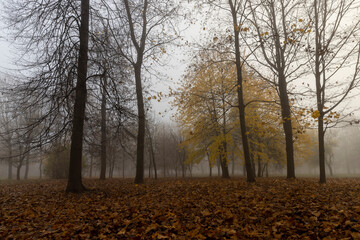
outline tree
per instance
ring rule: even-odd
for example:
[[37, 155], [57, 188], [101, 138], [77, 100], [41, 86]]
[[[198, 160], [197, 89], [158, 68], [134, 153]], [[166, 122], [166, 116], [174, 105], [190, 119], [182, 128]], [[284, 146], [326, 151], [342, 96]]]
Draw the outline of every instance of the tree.
[[[360, 7], [357, 1], [349, 0], [330, 0], [326, 1], [322, 0], [314, 0], [312, 5], [308, 5], [308, 10], [309, 18], [314, 26], [313, 32], [305, 49], [309, 57], [309, 65], [314, 75], [316, 90], [315, 89], [317, 110], [312, 112], [313, 118], [317, 119], [318, 125], [319, 158], [320, 176], [320, 183], [326, 183], [326, 178], [325, 167], [326, 162], [325, 158], [325, 137], [326, 129], [332, 126], [340, 116], [335, 110], [349, 95], [350, 92], [359, 85], [360, 67], [360, 44], [358, 40], [358, 35], [360, 31], [360, 21], [357, 19], [350, 21], [348, 20], [357, 14], [354, 10]], [[349, 74], [341, 72], [344, 68]], [[346, 81], [341, 81], [345, 74]]]
[[87, 76], [88, 52], [89, 23], [89, 11], [90, 9], [89, 0], [81, 0], [81, 23], [79, 31], [80, 43], [77, 71], [77, 79], [75, 100], [74, 107], [73, 124], [71, 140], [70, 158], [68, 183], [66, 191], [69, 192], [81, 192], [85, 190], [85, 188], [82, 183], [82, 162], [83, 140], [83, 131], [85, 115], [86, 92], [87, 92], [86, 84]]
[[[252, 55], [259, 67], [257, 71], [263, 78], [273, 83], [277, 90], [279, 95], [281, 107], [281, 113], [283, 121], [283, 127], [285, 135], [287, 162], [287, 178], [295, 178], [294, 141], [293, 131], [292, 110], [289, 94], [289, 84], [304, 74], [303, 67], [306, 61], [302, 60], [301, 56], [301, 41], [308, 34], [311, 27], [311, 23], [306, 22], [298, 16], [303, 13], [298, 9], [302, 5], [301, 1], [295, 0], [288, 1], [282, 0], [260, 0], [258, 1], [249, 1], [250, 14], [249, 21], [249, 26], [243, 27], [243, 39], [247, 39], [247, 45], [251, 49]], [[256, 40], [251, 40], [250, 33], [254, 36]], [[264, 67], [271, 71], [267, 72], [262, 70]], [[249, 59], [248, 63], [252, 62]]]
[[164, 30], [170, 31], [172, 26], [170, 19], [176, 15], [177, 7], [172, 0], [153, 1], [149, 0], [139, 1], [133, 1], [123, 0], [122, 4], [114, 1], [109, 4], [104, 2], [107, 12], [110, 16], [104, 18], [111, 22], [109, 30], [116, 40], [116, 46], [120, 55], [126, 59], [131, 64], [135, 80], [136, 89], [138, 126], [137, 133], [136, 172], [135, 183], [144, 183], [144, 161], [145, 127], [146, 123], [143, 93], [144, 61], [152, 61], [156, 63], [159, 55], [166, 54], [165, 45], [178, 38], [178, 34], [176, 31], [173, 36]]
[[[244, 155], [248, 182], [255, 182], [255, 177], [251, 169], [250, 151], [248, 142], [245, 115], [245, 106], [244, 101], [242, 68], [243, 66], [241, 59], [240, 48], [240, 32], [244, 19], [244, 8], [246, 1], [242, 1], [236, 2], [238, 1], [229, 0], [229, 6], [230, 6], [233, 23], [234, 38], [235, 56], [235, 61], [237, 72], [237, 79], [238, 101], [239, 114], [241, 129], [241, 134], [242, 138]], [[238, 11], [241, 11], [240, 15]]]

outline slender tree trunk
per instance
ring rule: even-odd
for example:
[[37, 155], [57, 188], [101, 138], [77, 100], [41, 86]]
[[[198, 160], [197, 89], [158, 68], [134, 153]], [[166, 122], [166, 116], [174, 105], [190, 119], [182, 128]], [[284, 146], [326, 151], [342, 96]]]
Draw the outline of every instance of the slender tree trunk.
[[42, 179], [42, 171], [43, 159], [41, 155], [40, 159], [39, 168], [39, 178]]
[[325, 151], [324, 144], [325, 146], [324, 139], [324, 133], [325, 135], [323, 128], [323, 118], [321, 115], [318, 119], [318, 134], [319, 152], [319, 160], [320, 178], [320, 183], [326, 183], [326, 179], [325, 164]]
[[257, 176], [260, 177], [262, 176], [262, 174], [261, 159], [259, 155], [257, 157], [258, 168], [257, 171], [258, 169]]
[[237, 83], [238, 103], [239, 115], [241, 130], [241, 134], [243, 146], [244, 155], [245, 163], [247, 174], [247, 182], [255, 182], [255, 176], [252, 170], [251, 165], [250, 153], [248, 139], [247, 135], [248, 135], [246, 127], [245, 112], [245, 107], [243, 93], [243, 88], [242, 69], [241, 64], [240, 43], [239, 36], [240, 26], [238, 26], [237, 10], [233, 4], [233, 0], [229, 0], [229, 3], [231, 10], [233, 20], [235, 40], [235, 48], [237, 76]]
[[13, 166], [11, 165], [13, 165], [12, 158], [12, 147], [11, 145], [9, 151], [8, 166], [8, 179], [11, 180], [12, 178], [12, 174], [13, 176], [12, 170]]
[[155, 154], [152, 143], [151, 145], [151, 154], [152, 164], [154, 169], [155, 179], [156, 180], [158, 179], [157, 170], [156, 163]]
[[149, 154], [149, 163], [148, 174], [148, 178], [151, 178], [151, 174], [152, 164], [152, 159], [151, 152], [150, 148], [148, 148]]
[[87, 92], [86, 84], [87, 74], [88, 50], [89, 22], [89, 0], [81, 0], [81, 15], [80, 38], [80, 46], [78, 63], [77, 72], [77, 78], [75, 102], [74, 106], [73, 121], [73, 126], [71, 140], [70, 160], [69, 169], [69, 175], [67, 187], [66, 192], [81, 192], [85, 190], [85, 188], [82, 183], [82, 161], [83, 139], [83, 133], [85, 113], [86, 96]]
[[221, 161], [219, 160], [217, 160], [217, 165], [218, 173], [218, 177], [220, 177], [221, 173]]
[[106, 113], [106, 95], [107, 87], [106, 70], [102, 79], [102, 92], [101, 111], [101, 163], [100, 178], [101, 180], [105, 180], [106, 171], [107, 155], [107, 132]]
[[[320, 60], [322, 57], [321, 37], [319, 31], [319, 22], [318, 5], [318, 1], [314, 0], [315, 22], [315, 76], [316, 86], [317, 108], [318, 112], [319, 110], [318, 125], [318, 139], [319, 161], [320, 179], [320, 183], [326, 183], [325, 162], [325, 150], [324, 135], [325, 135], [323, 123], [324, 114], [323, 111], [323, 100], [324, 90], [321, 85], [321, 75], [320, 66], [323, 61]], [[321, 70], [325, 72], [325, 69]]]
[[144, 183], [144, 149], [145, 127], [145, 115], [143, 97], [142, 87], [141, 76], [141, 65], [135, 67], [136, 92], [137, 96], [138, 116], [138, 125], [137, 146], [137, 158], [135, 183], [138, 184]]
[[122, 164], [122, 176], [124, 180], [125, 177], [125, 156], [124, 151], [123, 149], [122, 155], [123, 159]]
[[17, 167], [16, 178], [18, 180], [20, 180], [20, 173], [22, 165], [20, 163]]
[[232, 177], [236, 176], [235, 175], [235, 162], [234, 149], [232, 152], [232, 160], [231, 158], [232, 162]]
[[28, 156], [26, 156], [25, 165], [25, 170], [24, 179], [26, 180], [28, 179], [29, 167], [30, 154], [29, 153], [25, 154]]
[[268, 166], [268, 164], [266, 164], [266, 177], [269, 177]]
[[212, 177], [212, 165], [210, 161], [210, 157], [208, 152], [207, 151], [207, 155], [209, 167], [209, 177]]
[[330, 162], [328, 161], [326, 161], [326, 165], [327, 165], [329, 170], [330, 176], [333, 176], [333, 170]]
[[93, 157], [91, 154], [90, 159], [90, 167], [89, 174], [89, 178], [92, 178], [93, 164]]

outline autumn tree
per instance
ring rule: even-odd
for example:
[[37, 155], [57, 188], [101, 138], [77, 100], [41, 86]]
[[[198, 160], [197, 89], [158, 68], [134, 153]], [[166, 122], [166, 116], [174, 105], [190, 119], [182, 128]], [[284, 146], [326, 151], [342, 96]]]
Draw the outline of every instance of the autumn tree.
[[229, 115], [233, 109], [234, 101], [234, 84], [233, 80], [234, 68], [225, 62], [221, 64], [210, 64], [209, 62], [213, 55], [207, 55], [204, 51], [201, 55], [197, 63], [190, 66], [188, 73], [183, 83], [176, 96], [174, 103], [178, 108], [178, 120], [181, 125], [182, 131], [185, 137], [185, 141], [181, 144], [187, 149], [188, 162], [199, 162], [209, 153], [209, 166], [210, 170], [218, 158], [222, 171], [222, 177], [229, 178], [228, 161], [228, 150], [229, 146], [232, 142], [231, 134], [234, 127], [234, 122], [230, 122]]
[[247, 63], [252, 66], [263, 79], [266, 79], [276, 87], [279, 95], [281, 108], [282, 122], [285, 135], [287, 163], [287, 178], [295, 178], [294, 144], [293, 128], [292, 105], [291, 99], [289, 95], [291, 91], [290, 84], [300, 77], [305, 74], [303, 67], [306, 62], [301, 50], [302, 45], [302, 40], [308, 35], [311, 30], [312, 26], [311, 22], [307, 22], [301, 17], [304, 11], [301, 11], [302, 1], [293, 0], [289, 1], [279, 0], [260, 0], [258, 1], [249, 1], [249, 10], [250, 12], [247, 23], [248, 25], [243, 27], [241, 33], [242, 37], [246, 42], [252, 54]]

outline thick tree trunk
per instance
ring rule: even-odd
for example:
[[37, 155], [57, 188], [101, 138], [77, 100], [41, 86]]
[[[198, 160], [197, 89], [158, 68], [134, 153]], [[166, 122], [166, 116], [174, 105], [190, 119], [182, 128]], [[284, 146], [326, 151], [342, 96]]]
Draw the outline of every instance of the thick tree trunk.
[[255, 182], [255, 176], [252, 170], [250, 157], [250, 153], [248, 139], [247, 135], [248, 135], [246, 127], [245, 116], [245, 108], [243, 92], [243, 88], [242, 69], [241, 64], [240, 45], [239, 34], [240, 28], [238, 25], [237, 10], [234, 5], [232, 0], [229, 0], [229, 3], [231, 10], [233, 20], [235, 40], [235, 55], [236, 59], [237, 79], [238, 106], [239, 112], [239, 116], [241, 129], [241, 133], [244, 155], [245, 163], [247, 174], [247, 182]]
[[145, 121], [145, 116], [144, 105], [142, 88], [141, 75], [141, 63], [139, 66], [135, 66], [135, 70], [136, 92], [137, 97], [138, 115], [138, 125], [137, 146], [137, 151], [136, 172], [135, 183], [138, 184], [144, 183], [144, 155]]
[[86, 96], [87, 92], [86, 84], [87, 74], [88, 50], [89, 22], [89, 0], [81, 0], [81, 15], [80, 38], [80, 46], [78, 63], [77, 74], [76, 94], [75, 99], [73, 118], [73, 126], [71, 140], [70, 160], [69, 169], [69, 175], [67, 187], [66, 192], [81, 192], [85, 190], [85, 188], [82, 183], [82, 161], [83, 139], [83, 133], [85, 113]]
[[287, 162], [287, 178], [290, 179], [295, 178], [295, 169], [294, 156], [293, 137], [292, 126], [291, 113], [288, 95], [287, 90], [287, 85], [286, 80], [284, 75], [280, 71], [279, 76], [279, 90], [281, 106], [281, 110], [283, 122], [283, 126], [285, 135], [286, 150]]
[[106, 171], [107, 155], [107, 132], [106, 113], [106, 92], [107, 87], [106, 70], [105, 72], [102, 80], [102, 92], [101, 111], [101, 160], [100, 180], [105, 180]]

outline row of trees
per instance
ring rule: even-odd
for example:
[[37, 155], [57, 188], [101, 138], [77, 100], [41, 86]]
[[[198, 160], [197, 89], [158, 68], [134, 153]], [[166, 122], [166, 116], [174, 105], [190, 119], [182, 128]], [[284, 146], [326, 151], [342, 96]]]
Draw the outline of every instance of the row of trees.
[[[10, 87], [12, 99], [19, 106], [21, 114], [31, 106], [35, 106], [39, 114], [27, 128], [37, 129], [38, 133], [32, 138], [29, 150], [56, 141], [71, 142], [69, 176], [67, 191], [78, 192], [85, 190], [82, 184], [82, 160], [84, 135], [90, 147], [94, 143], [90, 136], [100, 130], [100, 140], [95, 138], [100, 147], [101, 157], [101, 179], [105, 178], [108, 139], [116, 140], [126, 146], [134, 142], [124, 140], [135, 136], [136, 148], [136, 183], [142, 183], [144, 179], [144, 156], [146, 123], [145, 116], [149, 103], [145, 101], [146, 94], [151, 96], [144, 84], [146, 79], [154, 76], [155, 71], [153, 67], [166, 52], [165, 47], [179, 37], [178, 32], [171, 22], [178, 13], [178, 4], [172, 0], [156, 1], [95, 1], [90, 4], [88, 0], [76, 1], [63, 1], [47, 0], [30, 2], [10, 1], [3, 3], [7, 12], [6, 19], [12, 36], [17, 48], [22, 52], [16, 67], [20, 69], [23, 75]], [[24, 150], [21, 155], [26, 155]]]
[[[358, 39], [359, 21], [352, 17], [357, 8], [357, 1], [349, 0], [286, 1], [282, 0], [227, 0], [222, 1], [204, 0], [193, 3], [215, 19], [211, 24], [221, 24], [210, 32], [211, 43], [204, 46], [186, 77], [181, 90], [183, 95], [175, 101], [180, 111], [189, 111], [180, 120], [183, 125], [185, 139], [181, 143], [188, 151], [189, 159], [197, 159], [206, 152], [211, 167], [215, 159], [219, 159], [224, 177], [228, 177], [228, 150], [239, 148], [240, 142], [249, 183], [255, 181], [254, 159], [258, 159], [258, 173], [270, 160], [281, 161], [282, 152], [286, 154], [287, 178], [295, 178], [294, 153], [301, 138], [308, 123], [302, 117], [308, 111], [317, 122], [319, 147], [320, 181], [325, 183], [324, 137], [326, 129], [336, 123], [339, 115], [335, 110], [359, 84], [360, 45]], [[111, 146], [108, 141], [120, 144], [123, 150], [136, 149], [136, 183], [143, 183], [144, 177], [146, 135], [148, 135], [148, 145], [152, 146], [151, 127], [146, 120], [146, 114], [150, 108], [150, 101], [155, 96], [149, 92], [150, 83], [146, 81], [158, 75], [154, 67], [159, 65], [161, 57], [167, 53], [166, 46], [181, 38], [174, 22], [180, 19], [180, 2], [173, 0], [110, 1], [96, 0], [90, 4], [89, 0], [74, 1], [38, 0], [27, 2], [18, 0], [4, 2], [10, 32], [21, 56], [16, 65], [22, 72], [5, 92], [6, 99], [16, 104], [11, 113], [17, 116], [26, 116], [26, 112], [31, 113], [21, 133], [24, 146], [18, 154], [24, 156], [33, 149], [43, 147], [48, 143], [71, 141], [69, 177], [67, 191], [78, 192], [85, 190], [82, 184], [83, 139], [90, 153], [94, 146], [99, 146], [101, 169], [100, 177], [104, 180]], [[302, 100], [314, 98], [316, 95], [316, 106], [301, 106]], [[314, 80], [306, 83], [296, 95], [294, 87], [303, 86], [299, 81], [305, 77]], [[156, 164], [151, 146], [149, 153], [154, 169]], [[190, 81], [207, 80], [193, 88]], [[345, 70], [349, 79], [338, 80]], [[190, 98], [195, 94], [206, 102]], [[272, 121], [282, 124], [283, 132]], [[3, 133], [13, 134], [17, 132], [9, 129]], [[220, 18], [218, 23], [215, 16]]]
[[[217, 56], [208, 57], [200, 60], [208, 65], [206, 68], [213, 69], [216, 62], [231, 61], [236, 71], [236, 75], [232, 76], [228, 89], [237, 89], [237, 102], [230, 100], [230, 106], [237, 106], [240, 124], [241, 139], [245, 165], [247, 170], [247, 180], [251, 182], [255, 181], [252, 165], [251, 142], [252, 126], [245, 108], [250, 104], [252, 100], [246, 100], [246, 92], [248, 87], [245, 82], [247, 71], [254, 75], [253, 80], [247, 79], [255, 84], [259, 80], [265, 82], [276, 92], [277, 98], [269, 100], [279, 104], [281, 115], [279, 119], [283, 126], [287, 167], [287, 178], [295, 178], [295, 168], [294, 145], [298, 137], [295, 133], [303, 131], [296, 126], [306, 109], [316, 121], [318, 136], [320, 176], [320, 182], [325, 183], [325, 135], [326, 129], [339, 123], [340, 115], [335, 110], [359, 84], [359, 62], [360, 58], [359, 27], [360, 22], [355, 17], [359, 2], [350, 0], [287, 1], [281, 0], [263, 0], [255, 1], [239, 0], [217, 1], [204, 0], [200, 3], [194, 3], [203, 11], [205, 7], [209, 16], [220, 16], [213, 24], [217, 21], [222, 21], [210, 33], [213, 44], [203, 46], [204, 52], [216, 52]], [[194, 109], [194, 105], [181, 105], [184, 93], [197, 96], [202, 96], [198, 92], [194, 93], [192, 88], [186, 89], [186, 84], [192, 81], [197, 82], [204, 71], [204, 67], [195, 66], [190, 81], [185, 78], [184, 83], [184, 88], [180, 89], [180, 98], [176, 100], [176, 104], [181, 106], [180, 116], [185, 109]], [[216, 104], [222, 107], [223, 114], [218, 117], [209, 115], [215, 125], [212, 129], [216, 132], [216, 127], [221, 126], [225, 130], [221, 133], [222, 139], [222, 147], [217, 146], [218, 151], [223, 152], [220, 158], [225, 166], [227, 162], [226, 139], [225, 113], [227, 109], [222, 102]], [[203, 97], [208, 105], [216, 97], [221, 99], [222, 94]], [[214, 71], [208, 78], [213, 80], [225, 78]], [[187, 123], [192, 119], [180, 119], [184, 129], [188, 129]], [[202, 147], [190, 145], [197, 150], [209, 147]], [[256, 101], [269, 101], [262, 96]], [[210, 83], [205, 92], [212, 92]], [[303, 106], [306, 97], [310, 104]], [[302, 107], [302, 114], [297, 114], [299, 107]], [[202, 127], [193, 123], [193, 129]], [[217, 141], [211, 139], [209, 145]], [[227, 177], [225, 167], [223, 176]], [[315, 106], [311, 104], [316, 99]], [[219, 69], [226, 69], [222, 65]], [[229, 70], [224, 71], [229, 75]], [[214, 134], [220, 136], [218, 132]]]

